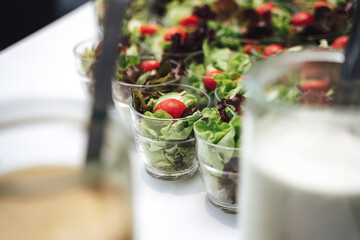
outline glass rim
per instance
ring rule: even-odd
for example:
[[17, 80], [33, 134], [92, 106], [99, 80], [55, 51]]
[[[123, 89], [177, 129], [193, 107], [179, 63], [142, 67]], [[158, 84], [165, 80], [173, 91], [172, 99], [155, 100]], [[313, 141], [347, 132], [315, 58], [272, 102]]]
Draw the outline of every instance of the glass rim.
[[289, 68], [281, 67], [283, 68], [275, 67], [276, 66], [291, 66], [295, 64], [300, 64], [306, 62], [320, 62], [337, 63], [342, 64], [345, 58], [344, 53], [340, 51], [331, 49], [326, 49], [309, 49], [296, 52], [288, 52], [273, 56], [269, 59], [259, 62], [246, 73], [244, 75], [248, 80], [246, 84], [248, 90], [251, 95], [247, 102], [259, 102], [260, 105], [267, 106], [271, 105], [273, 107], [285, 106], [290, 107], [295, 107], [298, 105], [290, 105], [283, 102], [277, 103], [273, 102], [269, 103], [266, 99], [266, 94], [264, 90], [264, 87], [274, 82], [285, 73], [289, 72]]
[[[134, 84], [123, 82], [119, 80], [114, 77], [113, 76], [112, 81], [115, 84], [126, 86], [129, 87], [146, 87], [159, 86], [159, 85], [175, 83], [175, 82], [179, 80], [175, 79], [175, 78], [170, 81], [165, 83], [153, 84], [146, 85], [142, 84]], [[155, 56], [149, 55], [141, 55], [143, 56], [138, 56], [140, 60], [147, 59], [153, 60], [151, 59], [157, 60]], [[170, 59], [169, 62], [177, 66], [179, 65], [179, 62], [178, 62], [174, 60]]]
[[[205, 143], [205, 144], [215, 148], [219, 148], [225, 150], [237, 151], [241, 151], [241, 147], [235, 148], [237, 147], [227, 147], [223, 146], [213, 143], [210, 142], [204, 139], [194, 130], [195, 135], [195, 139], [201, 140], [199, 141], [204, 143]], [[203, 120], [203, 118], [202, 118], [198, 120]]]
[[[0, 103], [0, 130], [4, 126], [11, 124], [12, 125], [18, 124], [22, 122], [44, 121], [55, 120], [62, 121], [66, 120], [87, 121], [90, 115], [91, 108], [91, 104], [84, 100], [71, 98], [39, 97], [33, 97], [27, 98], [19, 98], [13, 99]], [[72, 111], [73, 115], [71, 118], [64, 114], [64, 111], [68, 112]], [[1, 114], [3, 112], [8, 114]], [[9, 112], [9, 108], [11, 111]]]
[[[163, 55], [170, 56], [180, 57], [186, 55], [190, 55], [196, 53], [203, 53], [203, 50], [193, 50], [195, 51], [191, 51], [180, 53], [170, 53], [163, 51]], [[186, 57], [184, 60], [185, 62]]]
[[[147, 116], [144, 114], [140, 113], [135, 109], [134, 108], [132, 104], [132, 97], [130, 97], [129, 105], [132, 112], [137, 115], [143, 118], [159, 121], [171, 121], [186, 120], [190, 118], [200, 116], [202, 115], [201, 110], [198, 114], [194, 114], [186, 117], [180, 118], [165, 119], [152, 117]], [[198, 92], [205, 96], [207, 99], [207, 106], [203, 107], [206, 108], [210, 106], [210, 97], [203, 91], [198, 88], [189, 85], [179, 84], [162, 84], [165, 86], [169, 85], [170, 86], [178, 86], [181, 88], [189, 88]], [[155, 87], [157, 86], [153, 86], [151, 87]]]
[[139, 88], [143, 87], [146, 88], [151, 87], [155, 87], [165, 85], [172, 84], [176, 82], [177, 81], [179, 80], [175, 79], [175, 78], [168, 82], [156, 84], [143, 85], [127, 83], [123, 82], [118, 80], [113, 77], [112, 80], [113, 83], [119, 85], [130, 87]]
[[164, 141], [158, 140], [154, 140], [147, 137], [143, 136], [139, 133], [138, 132], [137, 130], [135, 133], [135, 135], [141, 139], [143, 139], [150, 142], [155, 143], [161, 144], [166, 143], [172, 143], [176, 144], [183, 143], [188, 143], [193, 142], [195, 141], [195, 137], [193, 137], [183, 140], [175, 140], [177, 139], [169, 140], [162, 140]]
[[[295, 45], [284, 49], [286, 50], [279, 53], [279, 54], [290, 53], [294, 52], [307, 51], [327, 51], [331, 50], [333, 51], [337, 51], [342, 52], [338, 49], [332, 49], [329, 45], [328, 47], [324, 47], [320, 45], [311, 45], [298, 44], [300, 45]], [[260, 51], [255, 51], [257, 50], [253, 47], [255, 46], [253, 44], [250, 48], [250, 52], [257, 57], [261, 58], [263, 60], [268, 59], [276, 55], [278, 55], [276, 54], [272, 56], [267, 56], [263, 55]], [[269, 43], [272, 44], [274, 43]]]

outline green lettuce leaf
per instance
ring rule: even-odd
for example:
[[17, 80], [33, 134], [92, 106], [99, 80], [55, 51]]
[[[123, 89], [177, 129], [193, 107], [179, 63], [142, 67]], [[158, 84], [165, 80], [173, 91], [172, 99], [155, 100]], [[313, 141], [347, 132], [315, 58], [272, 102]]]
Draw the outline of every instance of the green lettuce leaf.
[[240, 143], [241, 123], [241, 117], [237, 115], [232, 118], [229, 123], [222, 122], [220, 117], [216, 108], [205, 108], [202, 113], [203, 113], [203, 119], [198, 121], [194, 125], [194, 130], [197, 135], [197, 154], [201, 161], [204, 161], [211, 166], [217, 169], [222, 171], [224, 169], [224, 165], [230, 161], [234, 157], [238, 157], [239, 150], [235, 149], [235, 150], [224, 148], [219, 147], [215, 147], [211, 145], [206, 143], [206, 142], [214, 144], [225, 147], [234, 148], [238, 148]]
[[246, 92], [245, 88], [245, 84], [243, 80], [240, 80], [236, 82], [234, 80], [240, 77], [240, 75], [234, 74], [230, 75], [226, 74], [218, 74], [214, 76], [214, 80], [216, 81], [217, 85], [216, 92], [218, 97], [221, 99], [233, 98], [236, 94], [245, 94]]
[[244, 53], [237, 53], [230, 58], [227, 64], [226, 72], [230, 74], [232, 73], [236, 73], [241, 75], [250, 69], [250, 68], [252, 64], [249, 55], [248, 55]]
[[288, 34], [288, 30], [291, 23], [291, 14], [285, 9], [280, 6], [277, 8], [272, 10], [271, 13], [271, 19], [272, 25], [276, 32], [278, 32], [280, 36], [282, 36], [286, 37]]

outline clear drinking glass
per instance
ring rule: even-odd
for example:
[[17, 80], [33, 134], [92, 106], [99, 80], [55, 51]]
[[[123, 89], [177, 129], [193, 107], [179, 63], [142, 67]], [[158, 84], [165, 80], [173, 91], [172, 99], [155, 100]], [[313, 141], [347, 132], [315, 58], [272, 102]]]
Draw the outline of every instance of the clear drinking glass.
[[[360, 112], [359, 108], [341, 107], [333, 103], [333, 95], [339, 80], [340, 67], [345, 57], [339, 52], [314, 50], [295, 53], [289, 53], [274, 57], [270, 60], [258, 64], [247, 76], [251, 97], [247, 99], [243, 126], [242, 177], [242, 191], [240, 223], [242, 240], [353, 240], [360, 239], [360, 149]], [[283, 89], [277, 94], [276, 89]], [[294, 95], [297, 90], [299, 95]]]
[[165, 88], [178, 89], [184, 90], [188, 93], [193, 95], [197, 98], [199, 113], [188, 116], [183, 118], [165, 119], [150, 117], [135, 110], [132, 104], [132, 98], [130, 101], [130, 107], [132, 118], [132, 127], [137, 148], [140, 153], [141, 157], [144, 162], [146, 171], [152, 176], [164, 180], [182, 180], [190, 177], [195, 173], [198, 168], [198, 163], [196, 159], [195, 144], [193, 129], [193, 123], [201, 117], [201, 110], [209, 105], [209, 98], [205, 93], [198, 89], [193, 87], [179, 84], [171, 84], [169, 85], [151, 87], [143, 90], [153, 92], [161, 91]]
[[94, 91], [94, 80], [93, 82], [94, 77], [93, 75], [94, 67], [93, 67], [97, 60], [96, 59], [95, 52], [98, 45], [101, 40], [99, 39], [90, 39], [82, 41], [75, 46], [73, 50], [75, 58], [75, 63], [76, 69], [79, 74], [81, 77], [81, 83], [87, 93], [92, 94]]
[[61, 99], [24, 99], [17, 101], [0, 103], [0, 239], [28, 240], [70, 240], [75, 239], [112, 240], [116, 239], [123, 240], [132, 239], [132, 220], [130, 190], [129, 161], [126, 146], [127, 141], [113, 111], [110, 115], [110, 119], [106, 127], [104, 147], [101, 151], [101, 158], [98, 164], [85, 165], [84, 160], [87, 143], [87, 128], [89, 117], [89, 108], [87, 104], [78, 101]]
[[195, 132], [196, 146], [196, 152], [200, 165], [200, 170], [201, 178], [206, 190], [209, 201], [216, 207], [225, 212], [230, 213], [236, 213], [238, 209], [238, 196], [239, 174], [238, 167], [240, 163], [240, 148], [236, 148], [226, 147], [211, 143], [202, 138], [197, 134]]

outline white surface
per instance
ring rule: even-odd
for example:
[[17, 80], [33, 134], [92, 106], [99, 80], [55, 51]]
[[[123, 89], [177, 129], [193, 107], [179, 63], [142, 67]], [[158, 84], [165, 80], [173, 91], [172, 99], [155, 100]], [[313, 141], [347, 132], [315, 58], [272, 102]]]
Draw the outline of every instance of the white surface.
[[[80, 83], [80, 76], [76, 73], [73, 51], [74, 46], [79, 42], [96, 36], [97, 31], [93, 8], [90, 2], [19, 42], [0, 52], [0, 104], [12, 99], [36, 96], [55, 98], [65, 97], [86, 100], [85, 92]], [[221, 239], [228, 240], [237, 239], [236, 216], [223, 213], [216, 209], [207, 201], [205, 192], [198, 173], [192, 179], [182, 182], [165, 182], [157, 180], [147, 175], [136, 152], [132, 150], [133, 191], [135, 222], [135, 238], [141, 240], [197, 239], [216, 240]]]

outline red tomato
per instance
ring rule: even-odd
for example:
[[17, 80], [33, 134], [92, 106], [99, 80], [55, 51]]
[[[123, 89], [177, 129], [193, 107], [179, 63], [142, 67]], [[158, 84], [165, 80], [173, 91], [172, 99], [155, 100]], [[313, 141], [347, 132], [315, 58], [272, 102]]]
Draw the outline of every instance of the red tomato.
[[165, 33], [164, 37], [164, 41], [166, 41], [170, 40], [171, 36], [175, 34], [180, 34], [182, 39], [185, 39], [186, 37], [186, 32], [183, 28], [178, 26], [173, 26], [175, 27], [170, 27]]
[[207, 89], [207, 90], [212, 91], [214, 91], [216, 88], [216, 83], [214, 79], [213, 80], [214, 75], [219, 74], [220, 74], [223, 72], [219, 70], [214, 70], [206, 73], [204, 78], [203, 80], [204, 84]]
[[320, 7], [325, 7], [323, 6], [327, 7], [331, 7], [331, 5], [328, 1], [324, 0], [318, 0], [320, 1], [316, 1], [313, 6], [315, 10], [316, 9]]
[[140, 32], [142, 36], [151, 35], [155, 34], [161, 27], [160, 25], [154, 24], [144, 24], [140, 26]]
[[302, 81], [301, 88], [304, 91], [314, 90], [312, 91], [326, 91], [328, 87], [328, 81], [314, 80], [307, 80], [303, 82]]
[[349, 36], [350, 35], [344, 35], [342, 36], [341, 36], [336, 39], [335, 40], [331, 45], [332, 48], [337, 49], [344, 49], [346, 46]]
[[266, 3], [263, 3], [256, 8], [256, 12], [261, 16], [264, 14], [277, 8], [277, 5], [273, 4], [275, 3], [268, 2], [264, 2]]
[[195, 27], [199, 24], [200, 20], [200, 18], [198, 16], [194, 15], [191, 15], [187, 16], [181, 19], [179, 22], [180, 25], [186, 27]]
[[297, 26], [303, 26], [310, 25], [314, 23], [314, 18], [310, 13], [303, 11], [302, 11], [295, 13], [292, 17], [291, 24]]
[[99, 55], [101, 50], [102, 50], [103, 41], [100, 41], [97, 46], [95, 51], [95, 55], [98, 56]]
[[244, 47], [244, 53], [250, 55], [251, 53], [251, 49], [253, 49], [257, 52], [261, 51], [260, 50], [260, 46], [255, 44], [246, 44]]
[[147, 61], [143, 61], [140, 65], [141, 68], [146, 71], [146, 72], [151, 71], [155, 69], [160, 68], [160, 62], [156, 60], [145, 60]]
[[241, 81], [246, 81], [246, 78], [244, 77], [240, 77], [238, 78], [232, 81], [236, 82]]
[[278, 44], [272, 44], [266, 47], [265, 48], [263, 52], [263, 55], [268, 57], [276, 54], [279, 52], [282, 52], [286, 50], [280, 45]]
[[155, 107], [154, 112], [159, 111], [157, 110], [162, 110], [166, 112], [172, 116], [174, 118], [180, 118], [187, 107], [184, 103], [176, 99], [167, 99], [161, 102]]

